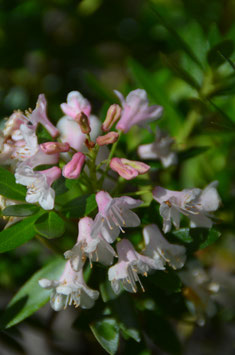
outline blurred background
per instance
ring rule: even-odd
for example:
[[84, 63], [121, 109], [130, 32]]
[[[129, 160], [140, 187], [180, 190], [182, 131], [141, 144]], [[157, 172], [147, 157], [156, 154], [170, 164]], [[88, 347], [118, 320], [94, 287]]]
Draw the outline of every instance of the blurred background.
[[[217, 216], [222, 238], [203, 252], [198, 252], [198, 256], [214, 278], [221, 284], [224, 292], [218, 301], [220, 305], [217, 317], [202, 328], [179, 324], [177, 331], [183, 346], [182, 354], [209, 355], [234, 354], [235, 283], [234, 278], [235, 232], [234, 212], [235, 178], [235, 144], [235, 56], [234, 49], [235, 27], [235, 0], [84, 0], [80, 1], [74, 0], [0, 0], [0, 110], [1, 118], [7, 117], [16, 109], [34, 108], [38, 93], [46, 93], [49, 116], [54, 123], [63, 115], [58, 104], [65, 102], [68, 91], [79, 90], [92, 104], [94, 113], [103, 117], [108, 104], [117, 102], [112, 89], [117, 89], [126, 94], [133, 89], [142, 88], [147, 91], [151, 103], [164, 106], [164, 116], [160, 123], [175, 139], [175, 145], [182, 159], [177, 170], [162, 171], [159, 178], [161, 183], [168, 188], [202, 187], [214, 180], [219, 180], [219, 191], [223, 203]], [[91, 334], [78, 332], [70, 327], [77, 315], [71, 310], [55, 315], [47, 305], [38, 313], [10, 331], [0, 333], [0, 354], [83, 354], [104, 353]], [[39, 268], [48, 257], [35, 240], [11, 253], [2, 254], [0, 260], [0, 308], [4, 308], [18, 288]], [[128, 149], [133, 150], [140, 142], [146, 142], [150, 139], [145, 133], [133, 131], [129, 133]], [[121, 345], [119, 354], [134, 351], [139, 355], [149, 354], [136, 345], [132, 347]], [[152, 353], [161, 354], [180, 352], [162, 348], [160, 344], [153, 348]], [[179, 152], [187, 152], [186, 156]]]

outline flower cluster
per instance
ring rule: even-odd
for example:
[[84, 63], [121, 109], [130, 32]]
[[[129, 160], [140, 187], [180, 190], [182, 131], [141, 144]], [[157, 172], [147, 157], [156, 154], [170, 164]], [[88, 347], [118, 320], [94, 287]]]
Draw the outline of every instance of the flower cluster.
[[[156, 270], [179, 269], [183, 268], [186, 261], [186, 249], [183, 245], [171, 244], [156, 224], [141, 225], [141, 221], [134, 209], [144, 206], [143, 201], [128, 196], [128, 191], [123, 193], [120, 187], [123, 183], [150, 172], [150, 166], [145, 162], [119, 157], [116, 148], [121, 136], [129, 132], [134, 124], [145, 128], [148, 123], [160, 118], [164, 109], [157, 105], [150, 106], [145, 90], [137, 89], [129, 93], [125, 99], [121, 93], [115, 91], [122, 105], [114, 104], [109, 107], [105, 120], [102, 124], [97, 117], [91, 114], [91, 105], [78, 91], [68, 93], [67, 102], [60, 105], [65, 116], [59, 119], [56, 128], [48, 119], [46, 110], [47, 104], [44, 95], [39, 95], [36, 108], [25, 113], [18, 111], [13, 113], [6, 122], [0, 140], [0, 163], [7, 165], [14, 173], [16, 182], [27, 187], [26, 202], [30, 204], [39, 204], [43, 210], [51, 210], [55, 208], [55, 191], [52, 184], [62, 176], [67, 179], [77, 179], [84, 194], [94, 192], [98, 211], [94, 218], [86, 216], [77, 221], [78, 227], [78, 238], [72, 249], [65, 252], [66, 265], [63, 273], [59, 280], [40, 279], [39, 283], [42, 288], [51, 289], [51, 306], [56, 312], [73, 304], [77, 307], [91, 308], [100, 293], [88, 287], [84, 279], [84, 268], [88, 259], [91, 268], [94, 263], [100, 263], [107, 267], [107, 277], [115, 294], [119, 294], [123, 289], [132, 293], [137, 293], [137, 283], [144, 289], [141, 278]], [[217, 183], [213, 182], [204, 189], [194, 188], [181, 191], [172, 191], [160, 186], [152, 187], [152, 199], [160, 204], [159, 214], [163, 219], [163, 233], [169, 233], [173, 224], [177, 230], [180, 226], [180, 217], [181, 213], [190, 219], [190, 227], [212, 228], [213, 220], [212, 212], [218, 209], [220, 201], [216, 188]], [[160, 160], [164, 168], [177, 164], [177, 155], [173, 148], [173, 139], [157, 127], [156, 136], [153, 143], [140, 145], [137, 152], [142, 160]], [[141, 226], [145, 247], [134, 246], [128, 238], [128, 228], [135, 228]], [[40, 123], [52, 137], [50, 141], [40, 143], [36, 129]], [[181, 276], [184, 283], [188, 282], [186, 271], [182, 271]], [[5, 205], [12, 205], [14, 201], [4, 201]], [[45, 165], [50, 165], [45, 169], [40, 167]], [[116, 131], [111, 129], [116, 125]]]

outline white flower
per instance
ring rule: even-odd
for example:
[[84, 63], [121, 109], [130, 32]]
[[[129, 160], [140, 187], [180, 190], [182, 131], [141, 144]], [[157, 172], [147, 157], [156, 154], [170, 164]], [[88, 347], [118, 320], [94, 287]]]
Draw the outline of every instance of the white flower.
[[171, 147], [174, 142], [174, 139], [169, 136], [158, 128], [156, 133], [155, 142], [150, 144], [140, 145], [138, 148], [138, 153], [141, 159], [160, 159], [164, 167], [169, 167], [169, 166], [177, 164], [177, 156], [175, 152], [172, 152]]
[[186, 250], [184, 246], [176, 245], [169, 243], [163, 236], [156, 224], [152, 224], [144, 227], [143, 232], [145, 243], [146, 248], [143, 252], [143, 254], [155, 260], [164, 263], [162, 264], [168, 263], [173, 269], [177, 269], [182, 268], [185, 262], [186, 258]]
[[113, 258], [116, 254], [113, 248], [109, 244], [109, 243], [105, 241], [101, 235], [99, 235], [95, 238], [91, 238], [91, 231], [94, 221], [89, 217], [85, 217], [80, 220], [78, 225], [79, 229], [79, 232], [76, 244], [71, 250], [65, 252], [65, 258], [70, 260], [72, 268], [76, 271], [81, 269], [87, 256], [90, 260], [90, 265], [92, 262], [99, 262], [105, 265], [111, 265], [113, 262]]
[[118, 236], [121, 230], [124, 234], [122, 227], [137, 227], [140, 223], [140, 219], [131, 209], [138, 207], [143, 201], [133, 199], [133, 198], [125, 196], [117, 198], [112, 198], [109, 193], [104, 191], [101, 191], [96, 194], [96, 200], [98, 207], [98, 213], [95, 218], [91, 233], [91, 238], [96, 238], [100, 234], [108, 243], [112, 243]]
[[72, 269], [69, 260], [65, 266], [64, 271], [59, 281], [52, 281], [47, 279], [43, 279], [39, 280], [39, 285], [46, 289], [52, 289], [50, 300], [51, 306], [55, 311], [59, 311], [65, 309], [73, 304], [75, 307], [79, 307], [86, 309], [90, 308], [94, 305], [94, 301], [98, 298], [99, 292], [91, 289], [87, 286], [84, 280], [83, 275], [83, 271], [76, 272]]
[[91, 106], [88, 100], [84, 98], [82, 94], [80, 92], [76, 91], [71, 91], [67, 96], [67, 103], [62, 103], [61, 106], [62, 111], [67, 115], [73, 118], [75, 118], [79, 113], [83, 112], [86, 116], [90, 116]]
[[143, 291], [144, 289], [137, 273], [139, 273], [147, 277], [147, 273], [152, 269], [164, 270], [163, 264], [148, 257], [140, 254], [136, 252], [131, 242], [126, 239], [122, 239], [121, 241], [117, 243], [118, 263], [111, 267], [108, 272], [108, 277], [112, 287], [115, 293], [118, 294], [121, 289], [121, 285], [129, 292], [137, 292], [136, 282], [139, 282]]
[[46, 210], [50, 210], [54, 208], [54, 204], [55, 192], [51, 187], [51, 185], [55, 180], [59, 178], [61, 174], [61, 170], [57, 167], [53, 167], [49, 169], [42, 171], [34, 171], [32, 167], [22, 164], [20, 164], [17, 168], [15, 173], [16, 183], [23, 184], [21, 185], [27, 186], [27, 190], [26, 201], [29, 203], [34, 203], [38, 202], [42, 208]]
[[190, 219], [192, 227], [200, 227], [211, 228], [213, 223], [211, 219], [213, 216], [210, 212], [217, 210], [219, 206], [220, 200], [218, 193], [216, 189], [217, 184], [216, 180], [210, 184], [203, 190], [196, 188], [191, 189], [187, 189], [180, 191], [173, 191], [165, 189], [159, 186], [156, 187], [153, 192], [153, 197], [156, 201], [160, 203], [160, 213], [163, 218], [163, 231], [166, 233], [170, 231], [172, 222], [177, 229], [180, 225], [180, 213], [182, 213]]
[[188, 301], [188, 305], [190, 312], [194, 314], [196, 318], [198, 325], [203, 326], [205, 323], [205, 313], [208, 317], [212, 317], [216, 312], [216, 307], [211, 297], [212, 293], [217, 293], [219, 290], [219, 285], [216, 283], [211, 281], [207, 273], [203, 270], [198, 261], [193, 261], [187, 264], [187, 269], [178, 273], [180, 278], [186, 287], [184, 288], [183, 293]]

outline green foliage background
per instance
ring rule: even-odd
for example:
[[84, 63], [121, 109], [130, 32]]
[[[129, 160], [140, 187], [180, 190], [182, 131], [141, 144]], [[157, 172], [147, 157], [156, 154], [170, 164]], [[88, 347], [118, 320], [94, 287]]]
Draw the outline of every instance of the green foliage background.
[[[44, 92], [49, 102], [49, 116], [55, 123], [62, 114], [59, 107], [70, 90], [80, 90], [92, 103], [94, 112], [102, 118], [108, 105], [116, 100], [112, 90], [116, 88], [126, 94], [137, 87], [146, 89], [152, 104], [164, 105], [164, 115], [159, 125], [168, 130], [175, 139], [175, 146], [179, 153], [180, 162], [177, 168], [164, 170], [155, 163], [156, 182], [170, 189], [180, 189], [190, 187], [204, 187], [209, 181], [219, 180], [219, 192], [223, 203], [218, 213], [218, 228], [223, 236], [215, 244], [197, 252], [198, 256], [209, 269], [217, 267], [228, 276], [232, 276], [235, 270], [233, 261], [235, 252], [234, 240], [235, 220], [234, 216], [235, 174], [235, 54], [234, 50], [235, 22], [235, 4], [233, 0], [181, 0], [82, 0], [38, 0], [18, 1], [0, 1], [0, 109], [1, 117], [9, 116], [14, 109], [26, 109], [34, 106], [39, 93]], [[177, 291], [180, 286], [172, 274], [172, 281], [161, 280], [159, 289], [151, 287], [151, 280], [146, 281], [147, 296], [141, 296], [138, 302], [138, 310], [145, 309], [145, 343], [139, 342], [139, 333], [135, 324], [136, 314], [129, 299], [124, 294], [117, 300], [110, 300], [108, 285], [103, 285], [102, 298], [108, 301], [104, 322], [97, 318], [96, 310], [104, 305], [98, 300], [96, 308], [78, 314], [70, 311], [64, 324], [57, 327], [54, 313], [43, 314], [37, 313], [24, 321], [25, 327], [45, 340], [52, 353], [103, 353], [102, 347], [97, 348], [96, 342], [89, 331], [89, 326], [104, 348], [112, 353], [118, 344], [119, 328], [122, 339], [128, 339], [125, 345], [121, 339], [119, 353], [149, 354], [145, 344], [156, 354], [233, 354], [231, 334], [234, 330], [234, 288], [229, 290], [231, 296], [225, 307], [221, 308], [217, 316], [202, 329], [190, 325], [180, 324], [174, 333], [171, 326], [184, 308]], [[42, 248], [36, 239], [27, 244], [0, 256], [1, 309], [5, 306], [22, 284], [52, 258], [52, 253]], [[15, 327], [1, 333], [0, 341], [10, 354], [21, 353], [25, 351], [25, 328]], [[121, 148], [132, 158], [138, 144], [150, 142], [153, 137], [147, 132], [133, 129], [128, 135], [127, 145]], [[72, 246], [76, 232], [64, 225], [66, 238], [56, 240], [55, 246], [62, 250]], [[152, 312], [148, 293], [156, 300], [159, 307]], [[37, 227], [42, 230], [45, 219], [42, 215]], [[74, 208], [70, 205], [66, 212], [73, 216]], [[4, 240], [0, 238], [0, 246], [11, 236], [4, 234]], [[138, 245], [139, 235], [132, 235], [132, 240]], [[3, 317], [2, 327], [12, 321]], [[142, 217], [147, 224], [153, 209], [148, 215]], [[92, 212], [92, 200], [87, 208]], [[73, 333], [79, 329], [79, 339]], [[122, 309], [128, 310], [129, 314], [122, 314]], [[180, 238], [190, 238], [185, 233]], [[56, 258], [53, 265], [60, 264]], [[62, 334], [64, 327], [67, 337]], [[169, 316], [169, 324], [164, 316]], [[42, 303], [47, 301], [48, 293]], [[73, 322], [73, 330], [69, 330]]]

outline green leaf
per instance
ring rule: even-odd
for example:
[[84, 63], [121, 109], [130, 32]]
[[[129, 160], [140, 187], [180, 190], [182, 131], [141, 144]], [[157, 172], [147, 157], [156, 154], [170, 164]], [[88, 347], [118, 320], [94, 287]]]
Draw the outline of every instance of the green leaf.
[[21, 204], [17, 205], [14, 205], [6, 207], [2, 212], [2, 216], [6, 216], [25, 217], [33, 215], [39, 211], [39, 206], [28, 204]]
[[221, 235], [221, 233], [215, 229], [213, 228], [209, 229], [205, 228], [185, 228], [177, 231], [174, 231], [170, 234], [172, 234], [177, 238], [183, 242], [188, 244], [188, 249], [190, 252], [194, 252], [196, 250], [205, 248], [217, 241]]
[[61, 274], [63, 270], [66, 261], [62, 258], [57, 258], [45, 266], [39, 271], [34, 274], [24, 285], [17, 293], [10, 302], [5, 311], [1, 317], [0, 326], [1, 329], [10, 327], [17, 324], [34, 313], [43, 306], [47, 303], [50, 297], [51, 290], [47, 290], [40, 287], [38, 283], [39, 279], [45, 278], [52, 279], [57, 279]]
[[195, 54], [192, 50], [190, 46], [183, 40], [177, 32], [174, 27], [169, 24], [161, 15], [158, 11], [156, 7], [152, 4], [151, 3], [151, 8], [161, 24], [167, 29], [182, 50], [200, 67], [202, 66], [199, 60]]
[[19, 222], [6, 229], [1, 232], [0, 233], [0, 253], [8, 251], [14, 249], [19, 246], [25, 243], [31, 239], [35, 236], [34, 224], [35, 222], [44, 211], [39, 211], [38, 213]]
[[119, 340], [119, 327], [115, 319], [111, 318], [104, 318], [104, 319], [94, 322], [90, 324], [90, 327], [95, 337], [102, 347], [110, 354], [114, 354], [117, 352]]
[[190, 235], [190, 229], [188, 228], [183, 228], [178, 230], [172, 231], [172, 233], [176, 238], [185, 243], [191, 243], [193, 240], [191, 236]]
[[0, 195], [1, 195], [10, 199], [24, 201], [25, 199], [26, 192], [26, 188], [23, 186], [15, 182], [15, 178], [13, 174], [9, 171], [1, 167], [0, 168]]
[[63, 235], [65, 231], [65, 223], [61, 217], [56, 213], [53, 211], [51, 211], [38, 218], [34, 226], [36, 232], [45, 237], [49, 239], [57, 238]]
[[225, 59], [228, 58], [229, 58], [233, 52], [234, 50], [234, 44], [232, 40], [224, 40], [212, 48], [208, 53], [207, 58], [210, 65], [213, 66], [217, 67], [227, 60]]
[[95, 194], [85, 194], [87, 195], [80, 196], [71, 201], [65, 205], [62, 209], [62, 213], [65, 213], [66, 217], [69, 218], [80, 218], [88, 215], [92, 212], [97, 208], [97, 206], [95, 198]]

